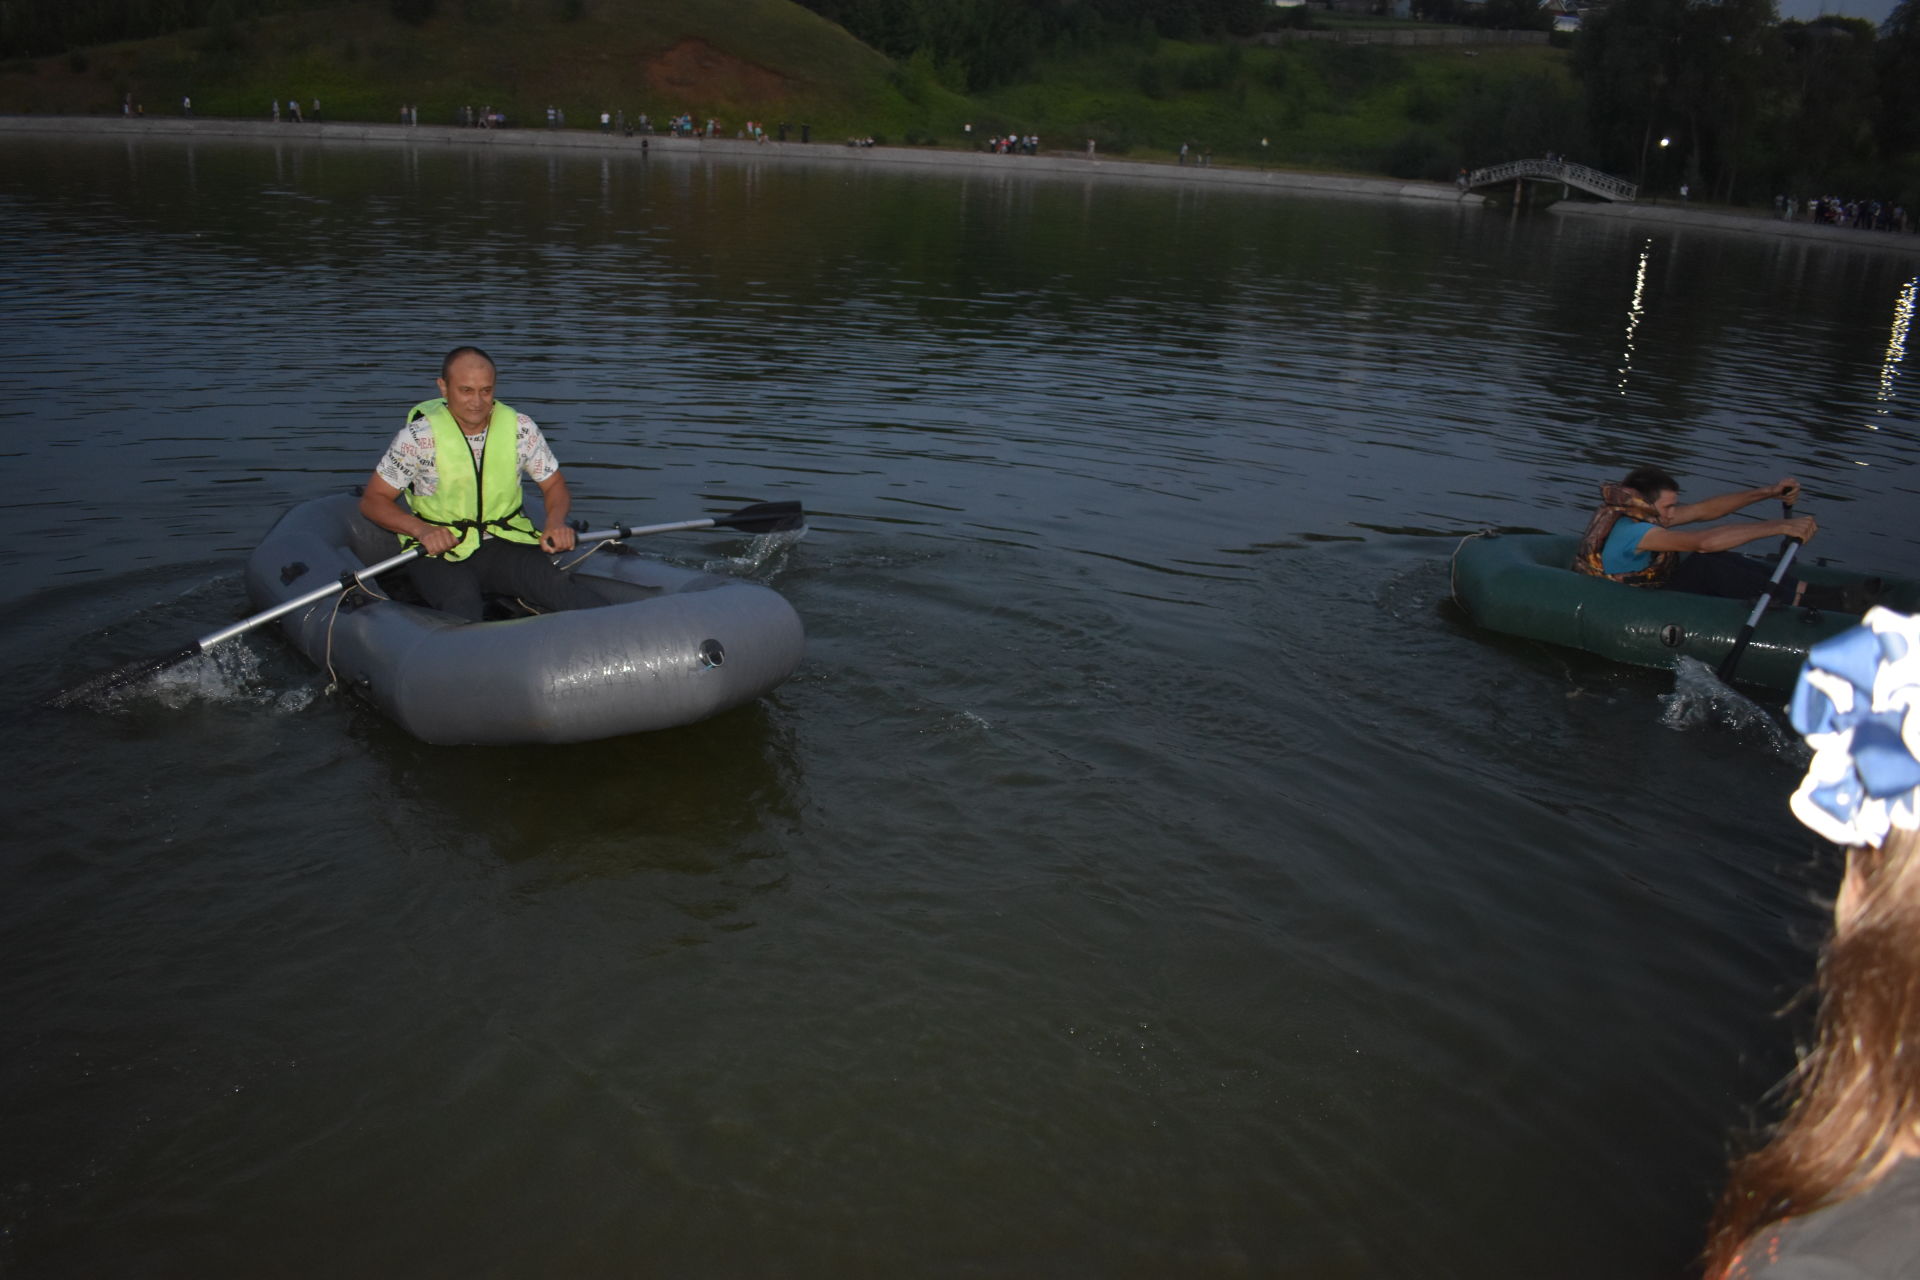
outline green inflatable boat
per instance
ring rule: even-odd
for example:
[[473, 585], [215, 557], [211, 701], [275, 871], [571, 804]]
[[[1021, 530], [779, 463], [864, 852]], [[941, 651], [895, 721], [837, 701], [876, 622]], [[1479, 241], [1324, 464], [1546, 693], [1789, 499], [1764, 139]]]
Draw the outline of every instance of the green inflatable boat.
[[[1486, 533], [1465, 538], [1452, 556], [1452, 597], [1477, 626], [1512, 635], [1580, 649], [1615, 661], [1652, 668], [1672, 668], [1679, 656], [1692, 657], [1716, 669], [1730, 650], [1750, 614], [1753, 602], [1634, 587], [1575, 572], [1570, 568], [1578, 540], [1571, 536]], [[1775, 605], [1761, 621], [1738, 666], [1737, 681], [1782, 690], [1792, 689], [1809, 646], [1857, 624], [1857, 616]], [[1905, 612], [1920, 612], [1920, 584], [1875, 574], [1886, 584], [1881, 604]], [[1810, 582], [1840, 585], [1864, 581], [1869, 575], [1795, 561], [1791, 572]]]

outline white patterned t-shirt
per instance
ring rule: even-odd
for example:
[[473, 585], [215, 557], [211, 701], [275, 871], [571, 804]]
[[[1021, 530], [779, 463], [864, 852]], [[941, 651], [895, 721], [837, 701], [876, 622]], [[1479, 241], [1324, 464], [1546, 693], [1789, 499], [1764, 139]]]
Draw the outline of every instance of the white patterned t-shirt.
[[[422, 415], [407, 423], [396, 435], [375, 470], [378, 475], [397, 490], [428, 497], [437, 492], [438, 474], [434, 436], [430, 422]], [[518, 469], [537, 484], [542, 483], [559, 469], [557, 460], [534, 421], [524, 413], [517, 413], [516, 456]], [[477, 435], [463, 435], [472, 451], [475, 467], [480, 465], [488, 430], [484, 430]]]

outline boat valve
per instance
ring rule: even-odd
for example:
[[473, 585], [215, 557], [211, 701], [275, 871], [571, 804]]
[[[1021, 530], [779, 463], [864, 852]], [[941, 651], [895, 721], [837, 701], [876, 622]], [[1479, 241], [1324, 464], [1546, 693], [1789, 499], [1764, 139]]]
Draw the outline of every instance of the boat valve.
[[701, 643], [698, 649], [698, 656], [703, 668], [710, 669], [720, 667], [725, 661], [725, 650], [719, 641], [709, 638]]

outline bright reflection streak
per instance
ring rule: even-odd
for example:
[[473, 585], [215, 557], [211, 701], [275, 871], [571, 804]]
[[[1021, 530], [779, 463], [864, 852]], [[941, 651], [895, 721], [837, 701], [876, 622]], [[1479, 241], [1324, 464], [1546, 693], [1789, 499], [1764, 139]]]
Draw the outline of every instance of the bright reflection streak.
[[[1895, 384], [1905, 352], [1905, 344], [1916, 305], [1916, 292], [1920, 290], [1920, 275], [1905, 284], [1896, 300], [1887, 350], [1880, 374], [1877, 397], [1882, 403], [1877, 412], [1882, 416], [1889, 412], [1888, 405], [1895, 397]], [[1878, 429], [1877, 424], [1870, 424], [1871, 429]]]
[[1644, 296], [1651, 251], [1650, 237], [1643, 247], [1639, 259], [1634, 290], [1628, 314], [1622, 363], [1619, 369], [1618, 389], [1624, 396], [1632, 364], [1636, 331], [1644, 313]]

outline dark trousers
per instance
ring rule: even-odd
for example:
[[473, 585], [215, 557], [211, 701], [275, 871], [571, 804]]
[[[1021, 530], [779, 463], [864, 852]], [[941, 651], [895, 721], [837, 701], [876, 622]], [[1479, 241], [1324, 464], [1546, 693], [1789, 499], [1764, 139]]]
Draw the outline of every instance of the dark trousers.
[[[1720, 597], [1756, 600], [1765, 588], [1777, 562], [1767, 563], [1732, 552], [1704, 553], [1695, 552], [1684, 556], [1665, 585], [1664, 589]], [[1775, 604], [1788, 604], [1793, 601], [1798, 581], [1792, 574], [1783, 575], [1775, 596]]]
[[422, 557], [409, 565], [409, 579], [431, 607], [471, 621], [483, 620], [485, 594], [513, 597], [546, 612], [597, 607], [607, 603], [587, 586], [557, 568], [537, 546], [493, 537], [482, 542], [472, 555], [461, 561], [449, 561], [436, 557]]

